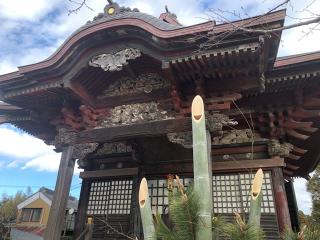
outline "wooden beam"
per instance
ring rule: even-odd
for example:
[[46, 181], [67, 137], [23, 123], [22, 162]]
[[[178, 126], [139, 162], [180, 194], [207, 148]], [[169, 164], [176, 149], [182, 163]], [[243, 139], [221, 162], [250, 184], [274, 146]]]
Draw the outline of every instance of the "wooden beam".
[[73, 175], [74, 171], [75, 161], [72, 157], [73, 151], [73, 145], [68, 147], [64, 148], [62, 154], [54, 194], [46, 230], [45, 231], [44, 240], [56, 240], [60, 239], [62, 230], [65, 223], [65, 217], [70, 188]]
[[[266, 169], [277, 167], [285, 167], [284, 158], [272, 158], [270, 159], [266, 159], [244, 160], [217, 162], [215, 161], [212, 165], [212, 171], [215, 173], [226, 172], [230, 172], [247, 171], [247, 169], [257, 169], [261, 168]], [[156, 165], [148, 165], [142, 166], [146, 174], [154, 175], [158, 174], [162, 174], [166, 175], [170, 173], [184, 173], [189, 174], [193, 173], [193, 169], [192, 162], [184, 163], [179, 163], [163, 164], [155, 166]]]
[[105, 128], [101, 128], [83, 131], [78, 133], [74, 143], [104, 142], [119, 141], [127, 139], [130, 139], [142, 137], [153, 137], [165, 135], [168, 133], [178, 132], [191, 131], [191, 118], [179, 118], [177, 119], [171, 119], [134, 124], [135, 125], [125, 125]]
[[262, 144], [264, 145], [260, 145], [248, 146], [230, 147], [220, 148], [213, 148], [212, 150], [212, 154], [215, 155], [236, 154], [243, 153], [249, 153], [254, 152], [252, 153], [261, 152], [265, 152], [267, 151], [267, 147], [266, 144]]
[[245, 160], [230, 161], [224, 162], [214, 162], [212, 169], [215, 172], [222, 172], [226, 170], [230, 171], [233, 170], [250, 169], [268, 168], [285, 166], [284, 159], [282, 158], [272, 158], [270, 159], [265, 159]]
[[286, 168], [287, 168], [294, 171], [300, 168], [298, 167], [300, 166], [297, 166], [293, 164], [286, 163]]
[[302, 134], [293, 129], [289, 129], [291, 130], [286, 130], [287, 135], [291, 136], [292, 137], [296, 138], [300, 140], [305, 140], [309, 138], [309, 136], [304, 134]]
[[300, 148], [296, 146], [294, 146], [293, 149], [294, 152], [304, 155], [302, 154], [305, 154], [308, 150]]
[[290, 153], [288, 157], [288, 159], [295, 160], [296, 161], [300, 159], [302, 157], [297, 155], [296, 155], [292, 153]]
[[103, 170], [89, 171], [85, 171], [80, 173], [80, 178], [86, 179], [91, 178], [113, 177], [122, 176], [134, 176], [138, 174], [138, 168], [125, 168], [121, 169], [117, 169]]

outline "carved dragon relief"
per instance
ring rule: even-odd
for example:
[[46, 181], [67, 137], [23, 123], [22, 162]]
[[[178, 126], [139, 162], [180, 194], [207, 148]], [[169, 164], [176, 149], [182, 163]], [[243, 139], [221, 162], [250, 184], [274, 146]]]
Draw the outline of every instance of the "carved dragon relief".
[[[227, 115], [213, 112], [206, 112], [206, 123], [207, 127], [210, 132], [220, 132], [222, 137], [223, 133], [223, 131], [222, 130], [224, 126], [234, 126], [238, 124], [237, 122], [229, 118]], [[170, 142], [182, 145], [185, 148], [192, 148], [192, 132], [181, 132], [179, 133], [171, 133], [167, 134], [167, 137]], [[216, 141], [211, 144], [220, 144], [218, 138], [220, 137], [215, 137], [214, 140]], [[225, 139], [221, 141], [228, 141]]]
[[[213, 137], [212, 140], [212, 145], [230, 144], [235, 143], [248, 143], [252, 142], [252, 134], [250, 129], [242, 129], [240, 130], [233, 130], [221, 131], [221, 135]], [[170, 142], [174, 143], [179, 144], [186, 148], [192, 148], [192, 133], [190, 132], [182, 132], [180, 133], [171, 133], [167, 134], [167, 137]], [[259, 137], [255, 135], [255, 139]]]
[[171, 119], [173, 117], [166, 111], [159, 109], [159, 103], [153, 102], [149, 102], [147, 103], [141, 103], [125, 105], [117, 106], [110, 110], [110, 114], [108, 118], [103, 120], [103, 122], [97, 128], [106, 127], [122, 125], [127, 125], [144, 122], [159, 120]]
[[122, 70], [124, 66], [128, 64], [128, 60], [132, 60], [137, 58], [141, 56], [141, 51], [137, 49], [131, 48], [127, 48], [112, 54], [104, 54], [98, 55], [92, 58], [89, 62], [89, 66], [98, 67], [102, 68], [105, 71], [118, 71]]
[[146, 73], [140, 75], [136, 78], [125, 77], [121, 78], [113, 83], [97, 98], [101, 99], [107, 97], [127, 95], [138, 93], [150, 93], [154, 90], [167, 88], [170, 86], [170, 82], [159, 75], [154, 73]]

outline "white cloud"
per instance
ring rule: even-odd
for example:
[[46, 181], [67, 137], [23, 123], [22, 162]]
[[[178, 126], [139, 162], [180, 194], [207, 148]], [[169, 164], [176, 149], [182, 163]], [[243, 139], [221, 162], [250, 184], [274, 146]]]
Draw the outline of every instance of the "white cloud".
[[[9, 128], [5, 126], [0, 126], [0, 154], [6, 156], [10, 161], [1, 161], [0, 166], [5, 166], [10, 168], [33, 169], [38, 171], [42, 171], [57, 172], [59, 167], [61, 153], [57, 153], [53, 151], [54, 147], [46, 145], [43, 141], [36, 138], [25, 133], [21, 132], [17, 129], [11, 127]], [[79, 173], [78, 165], [76, 165], [75, 170], [75, 174]]]
[[4, 18], [24, 20], [33, 20], [31, 21], [37, 20], [47, 14], [53, 6], [63, 1], [60, 0], [49, 0], [51, 1], [43, 0], [30, 0], [26, 1], [20, 0], [12, 0], [8, 1], [4, 0], [0, 0], [0, 17]]
[[18, 70], [16, 65], [12, 62], [8, 61], [0, 61], [0, 74], [3, 74], [11, 72], [16, 71]]
[[42, 154], [36, 157], [25, 163], [22, 169], [32, 168], [37, 170], [40, 171], [48, 171], [55, 172], [57, 171], [59, 167], [60, 159], [61, 154], [58, 154], [53, 151], [44, 152]]
[[45, 152], [52, 151], [54, 147], [47, 146], [44, 142], [29, 135], [25, 133], [19, 133], [13, 129], [9, 129], [5, 127], [0, 127], [0, 154], [11, 156], [17, 158], [33, 158], [39, 156]]
[[307, 190], [306, 183], [308, 182], [304, 179], [300, 178], [294, 181], [294, 185], [296, 197], [297, 202], [299, 210], [301, 210], [306, 214], [310, 214], [311, 212], [312, 204], [311, 195]]

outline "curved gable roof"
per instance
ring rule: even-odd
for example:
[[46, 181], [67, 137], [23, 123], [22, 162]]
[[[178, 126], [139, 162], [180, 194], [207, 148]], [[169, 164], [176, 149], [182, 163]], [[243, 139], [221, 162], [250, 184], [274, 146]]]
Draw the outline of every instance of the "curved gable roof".
[[163, 39], [167, 39], [181, 37], [187, 37], [191, 35], [212, 31], [212, 33], [217, 34], [227, 31], [234, 30], [235, 26], [248, 27], [253, 27], [253, 28], [262, 24], [280, 22], [281, 26], [283, 24], [285, 16], [285, 10], [282, 10], [270, 13], [266, 15], [254, 17], [230, 23], [226, 23], [215, 25], [214, 26], [212, 21], [190, 26], [182, 26], [170, 24], [162, 20], [144, 13], [136, 12], [124, 12], [110, 17], [102, 17], [86, 24], [73, 33], [50, 57], [43, 61], [37, 63], [19, 67], [18, 71], [0, 76], [0, 83], [11, 79], [23, 77], [23, 74], [36, 70], [46, 68], [51, 66], [63, 59], [68, 52], [79, 43], [79, 41], [95, 33], [109, 29], [114, 29], [124, 27], [136, 27], [151, 34], [156, 37]]

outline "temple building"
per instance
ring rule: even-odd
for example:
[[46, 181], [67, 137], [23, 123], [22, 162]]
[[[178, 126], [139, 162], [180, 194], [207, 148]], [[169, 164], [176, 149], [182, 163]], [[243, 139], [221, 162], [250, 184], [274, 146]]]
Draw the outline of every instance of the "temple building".
[[191, 124], [190, 112], [192, 99], [198, 94], [204, 99], [206, 112], [206, 123], [211, 136], [211, 146], [213, 185], [212, 193], [214, 213], [232, 221], [235, 212], [248, 213], [249, 194], [253, 173], [259, 168], [264, 169], [263, 197], [261, 223], [268, 239], [277, 239], [286, 227], [298, 228], [297, 207], [292, 181], [297, 177], [308, 178], [318, 163], [320, 154], [320, 52], [316, 52], [276, 58], [282, 31], [266, 33], [257, 31], [245, 32], [240, 29], [272, 29], [284, 26], [285, 10], [275, 11], [268, 14], [229, 23], [217, 24], [211, 21], [191, 26], [182, 26], [175, 15], [168, 10], [157, 18], [130, 8], [121, 7], [110, 0], [103, 12], [71, 35], [52, 56], [42, 62], [20, 67], [14, 72], [0, 76], [0, 123], [10, 123], [30, 134], [56, 147], [56, 151], [62, 152], [61, 161], [45, 239], [57, 239], [62, 230], [62, 218], [66, 208], [75, 162], [84, 170], [79, 176], [83, 179], [76, 221], [76, 238], [83, 232], [88, 217], [93, 217], [94, 227], [93, 239], [126, 239], [121, 233], [143, 239], [137, 198], [139, 183], [142, 177], [147, 177], [153, 211], [167, 215], [167, 174], [178, 174], [186, 186], [191, 183], [193, 174]]

